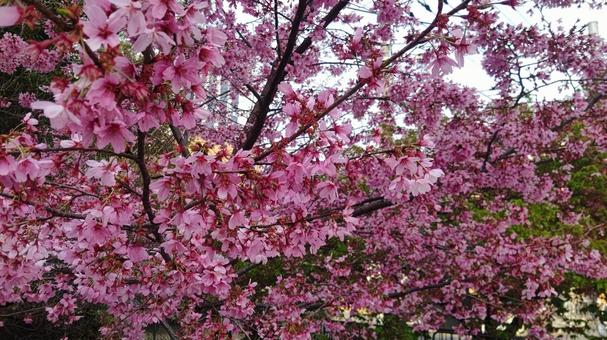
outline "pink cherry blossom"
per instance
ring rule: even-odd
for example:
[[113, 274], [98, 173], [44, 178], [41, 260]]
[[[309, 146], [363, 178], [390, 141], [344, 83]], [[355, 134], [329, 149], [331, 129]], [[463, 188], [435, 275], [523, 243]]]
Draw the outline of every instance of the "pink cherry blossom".
[[0, 176], [5, 176], [12, 172], [14, 170], [15, 164], [15, 159], [10, 155], [0, 155]]
[[116, 184], [115, 175], [115, 171], [116, 166], [110, 162], [104, 160], [98, 161], [93, 160], [89, 160], [85, 163], [90, 167], [85, 174], [87, 177], [99, 179], [102, 184], [106, 186], [113, 186]]
[[135, 36], [142, 32], [146, 29], [146, 22], [144, 14], [141, 10], [142, 8], [142, 2], [137, 0], [134, 1], [130, 0], [111, 0], [109, 1], [119, 9], [112, 13], [111, 17], [121, 17], [123, 16], [128, 18], [127, 29], [127, 33], [131, 36]]
[[133, 50], [136, 52], [143, 52], [148, 46], [153, 45], [160, 47], [163, 54], [169, 54], [171, 49], [171, 45], [175, 45], [175, 43], [171, 37], [166, 33], [155, 28], [147, 28], [139, 34], [136, 40], [133, 45]]
[[128, 250], [128, 255], [131, 260], [136, 263], [143, 261], [149, 258], [149, 256], [146, 251], [144, 247], [140, 246], [136, 246], [134, 247], [130, 247]]
[[15, 6], [0, 6], [0, 27], [9, 27], [17, 24], [21, 19], [21, 12], [19, 7]]
[[56, 129], [61, 129], [70, 123], [80, 125], [81, 123], [80, 119], [69, 110], [63, 106], [52, 102], [44, 101], [36, 101], [31, 103], [31, 108], [35, 110], [43, 110], [46, 117], [49, 118], [52, 127]]
[[96, 5], [87, 5], [84, 10], [89, 20], [84, 23], [83, 27], [83, 31], [88, 37], [86, 41], [93, 50], [96, 50], [102, 47], [116, 47], [119, 43], [117, 32], [122, 29], [126, 22], [125, 18], [121, 16], [115, 16], [108, 19], [108, 18], [103, 9]]
[[430, 64], [432, 75], [436, 77], [436, 76], [448, 74], [452, 72], [453, 68], [458, 66], [457, 62], [445, 55], [437, 55], [433, 62]]
[[166, 13], [168, 9], [172, 10], [176, 14], [180, 14], [183, 12], [183, 8], [174, 0], [150, 0], [152, 14], [153, 14], [154, 18], [158, 19], [162, 19]]
[[[48, 335], [84, 324], [98, 337], [144, 339], [146, 329], [159, 326], [183, 339], [273, 338], [302, 339], [326, 336], [337, 339], [391, 337], [382, 322], [359, 322], [387, 317], [422, 334], [441, 328], [449, 320], [458, 320], [453, 331], [463, 338], [495, 335], [499, 328], [512, 335], [524, 326], [534, 338], [550, 338], [550, 320], [570, 288], [598, 295], [596, 283], [607, 278], [606, 259], [601, 244], [605, 227], [601, 215], [607, 135], [605, 131], [607, 44], [578, 26], [513, 24], [500, 14], [500, 6], [511, 6], [522, 15], [540, 15], [547, 7], [565, 10], [574, 5], [599, 6], [599, 2], [539, 0], [519, 8], [517, 1], [476, 1], [412, 3], [389, 1], [234, 1], [230, 2], [157, 0], [89, 0], [56, 8], [35, 0], [0, 6], [0, 26], [13, 26], [0, 37], [0, 71], [11, 87], [0, 99], [8, 118], [0, 142], [0, 303], [17, 323], [47, 317]], [[446, 77], [470, 53], [479, 53], [483, 69], [494, 82], [494, 91], [482, 92]], [[562, 91], [556, 100], [541, 94], [552, 86]]]
[[185, 56], [180, 55], [175, 59], [174, 63], [162, 71], [162, 76], [164, 80], [171, 82], [173, 92], [179, 92], [180, 89], [189, 88], [190, 86], [199, 84], [201, 80], [198, 76], [198, 71], [199, 65], [198, 61], [194, 58], [185, 59]]
[[128, 130], [123, 122], [117, 121], [113, 122], [100, 127], [95, 127], [94, 131], [97, 138], [97, 146], [101, 148], [111, 144], [114, 151], [119, 152], [123, 152], [126, 148], [127, 143], [131, 143], [135, 140], [135, 136]]

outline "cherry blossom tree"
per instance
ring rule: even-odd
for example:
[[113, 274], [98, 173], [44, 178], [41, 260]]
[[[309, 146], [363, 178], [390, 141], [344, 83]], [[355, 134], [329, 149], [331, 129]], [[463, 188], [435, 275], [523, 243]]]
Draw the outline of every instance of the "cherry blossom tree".
[[[98, 310], [99, 336], [140, 339], [148, 326], [160, 324], [172, 338], [266, 338], [307, 339], [320, 333], [339, 338], [372, 337], [384, 318], [394, 318], [420, 332], [439, 328], [447, 319], [455, 321], [458, 334], [479, 336], [508, 324], [515, 332], [523, 326], [531, 337], [548, 338], [554, 303], [574, 276], [588, 281], [607, 278], [606, 260], [593, 241], [605, 228], [597, 214], [605, 207], [579, 204], [580, 195], [571, 184], [572, 173], [589, 154], [602, 165], [607, 145], [605, 105], [606, 44], [580, 26], [560, 28], [543, 19], [530, 27], [504, 23], [498, 13], [503, 6], [527, 9], [540, 17], [546, 7], [600, 6], [599, 1], [543, 0], [521, 5], [518, 1], [356, 1], [340, 0], [256, 1], [96, 0], [47, 2], [40, 0], [7, 0], [0, 8], [0, 72], [10, 75], [24, 70], [37, 75], [36, 91], [0, 97], [1, 107], [26, 112], [18, 125], [0, 137], [0, 305], [36, 304], [37, 308], [15, 312], [27, 322], [36, 310], [58, 327], [73, 324], [90, 308]], [[487, 100], [477, 90], [451, 82], [445, 77], [471, 53], [482, 53], [484, 70], [494, 78], [498, 95]], [[540, 208], [548, 208], [560, 232], [537, 232]], [[557, 100], [544, 100], [536, 94], [547, 86], [558, 86], [563, 95]], [[592, 172], [604, 177], [604, 166]]]

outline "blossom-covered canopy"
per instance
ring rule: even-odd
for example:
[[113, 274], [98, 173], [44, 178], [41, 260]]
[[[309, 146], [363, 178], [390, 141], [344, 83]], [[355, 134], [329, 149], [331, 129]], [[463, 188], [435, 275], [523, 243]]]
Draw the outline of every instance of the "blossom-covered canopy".
[[[48, 320], [57, 325], [78, 322], [84, 306], [95, 306], [102, 312], [100, 335], [140, 339], [147, 325], [162, 324], [173, 338], [212, 339], [238, 334], [245, 337], [304, 339], [322, 333], [345, 339], [352, 335], [371, 336], [382, 316], [394, 316], [418, 331], [439, 329], [446, 319], [457, 321], [456, 332], [472, 335], [504, 323], [525, 326], [531, 337], [546, 337], [555, 298], [569, 274], [596, 280], [607, 277], [604, 257], [590, 241], [603, 227], [594, 210], [575, 203], [570, 181], [576, 162], [590, 154], [605, 155], [607, 144], [605, 105], [606, 44], [581, 27], [557, 27], [544, 19], [528, 26], [507, 24], [499, 14], [504, 6], [532, 12], [537, 19], [545, 8], [583, 5], [577, 0], [542, 0], [519, 5], [518, 1], [304, 0], [292, 1], [118, 0], [52, 1], [7, 0], [0, 6], [0, 73], [50, 74], [36, 85], [38, 92], [0, 98], [2, 106], [27, 112], [20, 124], [0, 137], [0, 305], [38, 304]], [[485, 71], [495, 80], [497, 95], [486, 99], [477, 90], [448, 81], [446, 76], [472, 53], [481, 53]], [[536, 233], [532, 210], [540, 206], [555, 210], [553, 225], [575, 227], [582, 232]], [[542, 100], [537, 91], [549, 86], [559, 86], [563, 94], [556, 100]], [[360, 316], [355, 323], [346, 314]]]

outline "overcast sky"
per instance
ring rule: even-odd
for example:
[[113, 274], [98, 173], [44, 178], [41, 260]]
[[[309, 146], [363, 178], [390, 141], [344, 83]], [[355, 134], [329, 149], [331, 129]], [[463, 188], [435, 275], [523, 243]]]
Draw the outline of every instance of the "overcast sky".
[[[579, 25], [584, 25], [594, 21], [598, 23], [598, 32], [601, 37], [607, 38], [607, 21], [600, 20], [607, 17], [607, 7], [599, 10], [589, 8], [586, 6], [581, 8], [559, 9], [544, 10], [545, 17], [556, 25], [560, 24], [566, 29], [572, 27], [579, 19]], [[485, 96], [491, 96], [494, 92], [490, 91], [493, 84], [492, 79], [482, 70], [480, 54], [466, 56], [464, 68], [457, 69], [448, 77], [457, 82], [479, 89]], [[540, 22], [539, 16], [528, 14], [524, 8], [518, 8], [515, 10], [507, 6], [499, 6], [499, 10], [504, 21], [509, 24], [530, 26]], [[549, 99], [560, 96], [556, 86], [551, 86], [541, 90], [540, 97]]]
[[[544, 9], [544, 15], [555, 27], [560, 24], [566, 29], [570, 28], [579, 20], [578, 25], [584, 25], [594, 21], [598, 23], [598, 31], [600, 36], [607, 39], [607, 21], [601, 23], [601, 19], [607, 17], [607, 8], [596, 10], [586, 6], [581, 8], [555, 9]], [[486, 98], [491, 98], [496, 92], [491, 90], [494, 81], [482, 70], [480, 54], [466, 56], [465, 67], [453, 71], [448, 78], [459, 83], [478, 89]], [[529, 13], [528, 9], [532, 7], [528, 5], [519, 6], [515, 9], [505, 5], [495, 6], [499, 11], [503, 21], [510, 24], [517, 25], [531, 26], [541, 23], [539, 15]], [[353, 79], [357, 77], [356, 70], [353, 69], [339, 77], [327, 73], [318, 75], [318, 81], [328, 88], [347, 82], [347, 79]], [[557, 85], [542, 88], [538, 93], [537, 99], [550, 99], [564, 95], [558, 92]], [[422, 10], [416, 12], [422, 20], [431, 21], [436, 14]], [[357, 26], [362, 25], [366, 21], [375, 22], [375, 14], [367, 13], [356, 13], [364, 17]], [[252, 104], [247, 101], [239, 100], [240, 109], [249, 109]], [[253, 18], [241, 12], [237, 15], [245, 22], [252, 22]], [[403, 43], [395, 40], [393, 49], [397, 49]], [[450, 2], [444, 10], [449, 10], [455, 2]], [[243, 124], [245, 117], [239, 117], [238, 121]]]

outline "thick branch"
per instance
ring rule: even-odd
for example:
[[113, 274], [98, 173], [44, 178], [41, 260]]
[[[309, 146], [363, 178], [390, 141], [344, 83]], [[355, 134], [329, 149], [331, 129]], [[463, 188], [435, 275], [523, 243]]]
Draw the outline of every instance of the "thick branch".
[[[287, 50], [280, 60], [286, 62], [278, 74], [277, 72], [275, 77], [273, 71], [266, 86], [267, 88], [269, 84], [274, 88], [273, 92], [266, 93], [265, 88], [261, 95], [255, 95], [258, 100], [247, 122], [247, 126], [253, 123], [254, 118], [256, 125], [248, 131], [242, 149], [249, 150], [254, 145], [262, 131], [270, 105], [275, 97], [278, 84], [283, 81], [286, 75], [285, 68], [287, 64], [292, 64], [291, 55], [291, 50], [287, 56]], [[322, 20], [322, 27], [327, 28], [331, 22], [333, 22], [350, 1], [348, 0], [341, 0], [332, 8]], [[294, 51], [294, 52], [300, 55], [304, 54], [310, 47], [313, 41], [311, 35], [308, 35]], [[294, 20], [293, 25], [300, 23]], [[275, 71], [278, 71], [278, 67]]]
[[[332, 8], [322, 20], [322, 27], [326, 29], [330, 23], [334, 21], [342, 10], [346, 7], [350, 0], [341, 0]], [[295, 53], [300, 54], [300, 55], [306, 52], [311, 45], [313, 40], [310, 34], [309, 36], [304, 39], [300, 45], [296, 48]]]
[[132, 154], [124, 153], [117, 153], [110, 150], [91, 148], [68, 147], [70, 148], [59, 148], [33, 149], [30, 151], [37, 153], [51, 153], [68, 152], [72, 151], [83, 152], [93, 152], [105, 154], [117, 157], [127, 158], [128, 159], [135, 160], [135, 158]]
[[[154, 222], [155, 215], [151, 205], [150, 194], [150, 190], [151, 178], [145, 162], [145, 141], [146, 135], [144, 132], [138, 131], [137, 146], [137, 165], [140, 171], [142, 182], [142, 192], [141, 197], [144, 210], [151, 224], [151, 231], [158, 242], [162, 242], [162, 235], [157, 231], [157, 226]], [[171, 257], [160, 247], [160, 253], [163, 258], [168, 264], [172, 263]]]
[[267, 116], [268, 110], [274, 98], [278, 88], [278, 84], [284, 79], [284, 71], [290, 60], [296, 44], [300, 24], [304, 17], [306, 6], [306, 0], [300, 0], [297, 9], [284, 53], [277, 67], [271, 72], [267, 82], [260, 95], [260, 100], [258, 100], [250, 114], [246, 126], [250, 126], [246, 132], [246, 137], [240, 149], [249, 150], [252, 148], [261, 133]]
[[142, 201], [145, 213], [146, 213], [150, 222], [153, 223], [155, 215], [153, 211], [151, 206], [150, 193], [150, 188], [151, 180], [145, 161], [145, 141], [146, 135], [144, 132], [138, 131], [137, 146], [137, 164], [140, 171], [141, 176], [142, 180]]
[[498, 130], [495, 130], [487, 146], [483, 161], [483, 163], [481, 167], [481, 172], [486, 172], [486, 166], [489, 161], [490, 161], [490, 157], [492, 152], [492, 147], [495, 142], [497, 139], [500, 129], [496, 129]]
[[394, 203], [390, 201], [383, 198], [378, 198], [378, 199], [358, 207], [353, 211], [352, 216], [356, 217], [368, 214], [375, 211], [390, 207], [394, 205]]
[[172, 124], [169, 125], [169, 126], [174, 137], [179, 146], [181, 155], [184, 157], [189, 157], [190, 155], [189, 149], [187, 147], [187, 143], [181, 131], [176, 127]]
[[[69, 212], [65, 212], [52, 208], [48, 206], [42, 206], [46, 211], [55, 217], [60, 217], [74, 219], [79, 219], [83, 220], [86, 216], [85, 215], [77, 214]], [[40, 206], [37, 204], [23, 200], [15, 196], [8, 194], [0, 192], [0, 196], [25, 204], [33, 206]]]

